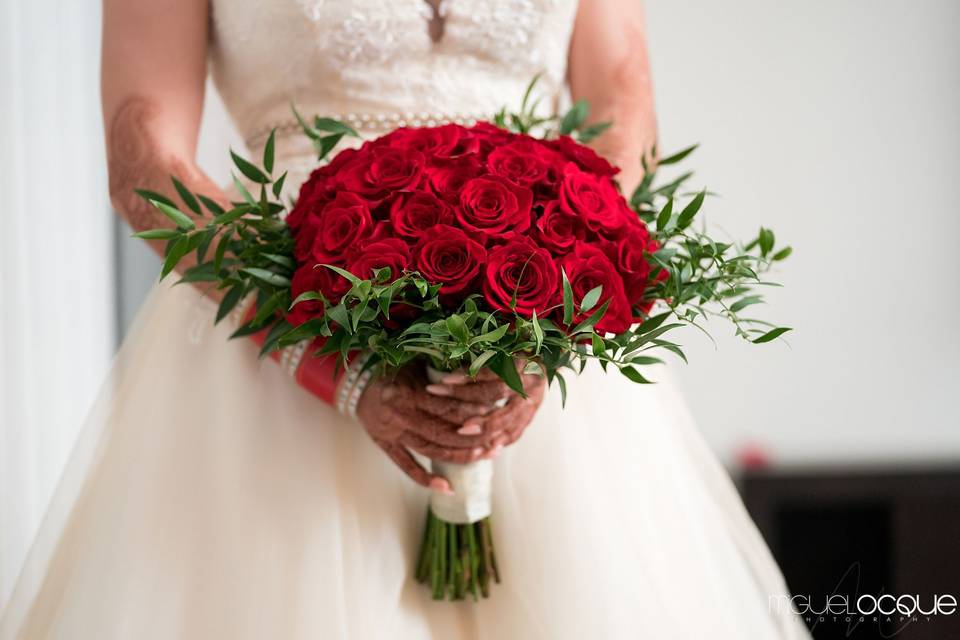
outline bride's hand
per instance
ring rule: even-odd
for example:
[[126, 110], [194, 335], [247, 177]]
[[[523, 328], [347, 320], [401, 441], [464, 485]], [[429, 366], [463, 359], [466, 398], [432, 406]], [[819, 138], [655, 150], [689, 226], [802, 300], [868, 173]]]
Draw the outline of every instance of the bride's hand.
[[[380, 379], [371, 383], [364, 392], [357, 407], [357, 416], [371, 437], [400, 468], [417, 483], [439, 491], [450, 492], [450, 486], [446, 479], [426, 470], [410, 453], [411, 449], [430, 458], [459, 463], [467, 463], [482, 458], [495, 457], [504, 446], [515, 441], [529, 423], [542, 400], [545, 384], [541, 376], [523, 375], [527, 399], [513, 392], [495, 376], [483, 373], [474, 380], [452, 373], [439, 385], [426, 385], [422, 375], [409, 368], [393, 380]], [[498, 408], [497, 402], [505, 399], [506, 404]]]
[[[470, 420], [488, 415], [496, 409], [494, 402], [504, 395], [487, 400], [478, 395], [473, 401], [433, 395], [425, 391], [426, 380], [422, 373], [410, 368], [403, 371], [394, 379], [376, 379], [364, 390], [357, 407], [357, 417], [376, 444], [381, 447], [394, 463], [417, 483], [445, 493], [451, 490], [447, 480], [426, 470], [411, 454], [411, 449], [430, 458], [465, 464], [491, 454], [494, 440], [505, 435], [493, 425], [490, 429], [474, 427]], [[463, 427], [470, 422], [470, 428]]]
[[442, 378], [441, 383], [428, 385], [425, 389], [432, 395], [444, 398], [451, 398], [466, 402], [480, 402], [486, 405], [495, 404], [499, 401], [503, 406], [484, 415], [472, 417], [464, 422], [460, 433], [491, 434], [488, 445], [491, 449], [490, 455], [495, 457], [504, 447], [516, 441], [530, 423], [543, 400], [547, 380], [542, 375], [521, 373], [526, 399], [514, 392], [492, 371], [484, 369], [473, 379], [462, 373], [451, 373]]

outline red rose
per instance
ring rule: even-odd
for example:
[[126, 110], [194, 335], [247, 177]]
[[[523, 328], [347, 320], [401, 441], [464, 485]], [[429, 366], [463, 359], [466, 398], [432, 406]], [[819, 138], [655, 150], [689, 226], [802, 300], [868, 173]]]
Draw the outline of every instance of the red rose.
[[409, 265], [410, 251], [406, 243], [396, 238], [386, 238], [386, 239], [365, 243], [362, 248], [353, 254], [347, 264], [347, 270], [358, 277], [364, 279], [374, 279], [374, 270], [389, 267], [391, 271], [389, 282], [397, 279]]
[[551, 201], [544, 206], [544, 210], [536, 224], [537, 230], [537, 239], [555, 255], [561, 255], [570, 251], [578, 239], [582, 239], [584, 234], [580, 224], [578, 218], [570, 214], [560, 207], [558, 201]]
[[340, 171], [337, 176], [339, 183], [346, 189], [372, 199], [380, 198], [391, 192], [410, 190], [417, 186], [421, 179], [425, 162], [423, 154], [416, 150], [381, 146], [363, 150], [352, 158]]
[[[310, 264], [304, 264], [297, 269], [291, 281], [291, 295], [294, 300], [304, 292], [313, 291], [319, 291], [332, 304], [338, 303], [341, 298], [350, 288], [350, 282], [327, 267]], [[286, 315], [286, 319], [292, 326], [298, 326], [311, 319], [322, 316], [323, 310], [323, 302], [318, 300], [299, 302]]]
[[417, 270], [429, 283], [442, 285], [439, 296], [446, 301], [454, 301], [474, 292], [472, 288], [487, 258], [486, 250], [460, 229], [447, 225], [436, 225], [421, 236], [421, 240], [414, 250], [414, 263]]
[[541, 317], [557, 298], [559, 277], [556, 262], [547, 249], [538, 246], [525, 236], [516, 235], [511, 237], [505, 245], [495, 248], [490, 252], [484, 280], [484, 292], [487, 302], [494, 308], [505, 311], [513, 310], [525, 317], [531, 317], [535, 309]]
[[467, 230], [495, 238], [501, 238], [512, 232], [524, 232], [530, 227], [531, 218], [532, 193], [528, 188], [518, 186], [503, 178], [488, 176], [471, 179], [463, 187], [460, 193], [460, 206], [456, 213], [458, 221]]
[[434, 192], [440, 197], [450, 202], [456, 202], [460, 192], [466, 182], [480, 174], [479, 164], [475, 156], [469, 155], [456, 159], [431, 163], [425, 171], [428, 180]]
[[390, 219], [396, 234], [415, 241], [422, 235], [424, 231], [437, 224], [450, 224], [453, 220], [453, 212], [451, 207], [430, 192], [422, 191], [411, 194], [405, 194], [398, 197], [393, 201], [390, 210]]
[[449, 159], [477, 152], [479, 148], [479, 141], [470, 131], [460, 125], [448, 124], [443, 126], [428, 128], [402, 128], [397, 130], [389, 135], [389, 144], [394, 147], [415, 149], [430, 159]]
[[508, 179], [521, 186], [532, 187], [546, 178], [551, 165], [550, 150], [540, 144], [529, 139], [521, 139], [497, 148], [490, 153], [487, 159], [487, 165], [491, 173]]
[[355, 194], [347, 192], [339, 192], [334, 199], [323, 208], [319, 215], [314, 218], [316, 226], [310, 252], [315, 262], [341, 262], [349, 249], [372, 233], [373, 223], [368, 202]]
[[547, 143], [569, 160], [574, 162], [582, 169], [598, 176], [612, 176], [620, 171], [590, 148], [575, 141], [568, 136], [561, 136]]
[[632, 322], [631, 306], [625, 294], [622, 280], [615, 267], [601, 250], [587, 243], [578, 243], [573, 252], [564, 258], [563, 267], [571, 284], [574, 301], [577, 306], [588, 292], [598, 286], [603, 286], [600, 298], [595, 307], [584, 313], [575, 313], [574, 324], [583, 320], [609, 299], [610, 304], [601, 320], [596, 326], [597, 333], [621, 333], [629, 329]]
[[620, 195], [609, 180], [581, 170], [571, 163], [566, 166], [560, 188], [560, 202], [563, 209], [570, 214], [581, 218], [589, 229], [610, 238], [620, 237], [629, 223]]
[[332, 158], [331, 162], [314, 170], [306, 181], [302, 183], [294, 206], [286, 218], [286, 222], [293, 232], [297, 232], [308, 217], [318, 214], [326, 204], [336, 196], [337, 188], [334, 176], [357, 155], [358, 149], [345, 149]]
[[479, 122], [468, 129], [479, 141], [481, 149], [481, 153], [485, 155], [495, 148], [506, 144], [519, 137], [512, 133], [488, 122]]
[[623, 280], [626, 297], [631, 304], [637, 304], [642, 298], [651, 270], [651, 266], [647, 259], [647, 253], [657, 251], [657, 243], [650, 236], [649, 231], [643, 226], [639, 225], [630, 227], [622, 239], [615, 242], [603, 242], [600, 247], [614, 265]]

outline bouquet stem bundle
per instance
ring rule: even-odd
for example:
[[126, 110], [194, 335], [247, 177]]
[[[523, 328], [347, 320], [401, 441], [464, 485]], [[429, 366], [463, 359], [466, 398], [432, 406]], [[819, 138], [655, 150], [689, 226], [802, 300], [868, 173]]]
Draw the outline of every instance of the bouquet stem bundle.
[[491, 518], [487, 517], [472, 523], [460, 524], [443, 521], [428, 507], [425, 529], [417, 564], [416, 579], [422, 584], [430, 585], [434, 600], [463, 600], [469, 593], [475, 601], [479, 596], [488, 597], [491, 579], [495, 582], [500, 582], [493, 540]]

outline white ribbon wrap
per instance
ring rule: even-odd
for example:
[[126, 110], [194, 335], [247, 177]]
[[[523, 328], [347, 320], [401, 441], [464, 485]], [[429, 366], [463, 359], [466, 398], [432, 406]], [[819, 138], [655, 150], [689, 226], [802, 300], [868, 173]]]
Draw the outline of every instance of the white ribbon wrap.
[[[452, 496], [435, 491], [431, 491], [430, 507], [435, 516], [444, 521], [456, 524], [471, 524], [490, 516], [492, 511], [491, 498], [492, 490], [493, 460], [484, 459], [465, 464], [458, 464], [431, 459], [431, 471], [442, 476], [449, 481], [454, 492]], [[440, 384], [445, 373], [427, 366], [428, 379], [435, 384]]]
[[444, 521], [457, 524], [470, 524], [491, 516], [491, 502], [493, 467], [493, 461], [485, 459], [466, 464], [460, 464], [431, 460], [432, 472], [443, 476], [449, 481], [454, 491], [454, 495], [448, 495], [435, 491], [431, 491], [430, 507], [435, 516]]

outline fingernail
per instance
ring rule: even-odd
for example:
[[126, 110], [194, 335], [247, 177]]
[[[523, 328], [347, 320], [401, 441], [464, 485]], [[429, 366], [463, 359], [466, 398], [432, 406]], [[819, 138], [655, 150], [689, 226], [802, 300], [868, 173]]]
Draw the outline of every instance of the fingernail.
[[425, 387], [427, 392], [434, 395], [443, 396], [450, 396], [453, 394], [453, 390], [449, 386], [434, 384], [430, 384]]
[[429, 483], [429, 487], [433, 490], [437, 491], [446, 495], [453, 495], [453, 491], [449, 483], [446, 479], [439, 477], [434, 477]]
[[476, 423], [471, 423], [469, 420], [467, 424], [466, 422], [458, 431], [459, 434], [464, 435], [478, 435], [482, 433], [483, 429], [481, 425]]
[[485, 449], [482, 447], [477, 447], [472, 450], [472, 454], [475, 456], [479, 456], [485, 452]]
[[485, 458], [489, 459], [493, 459], [499, 456], [504, 449], [503, 445], [497, 445], [484, 456]]
[[461, 384], [465, 382], [469, 379], [468, 376], [462, 373], [450, 373], [442, 378], [442, 382], [448, 384]]

